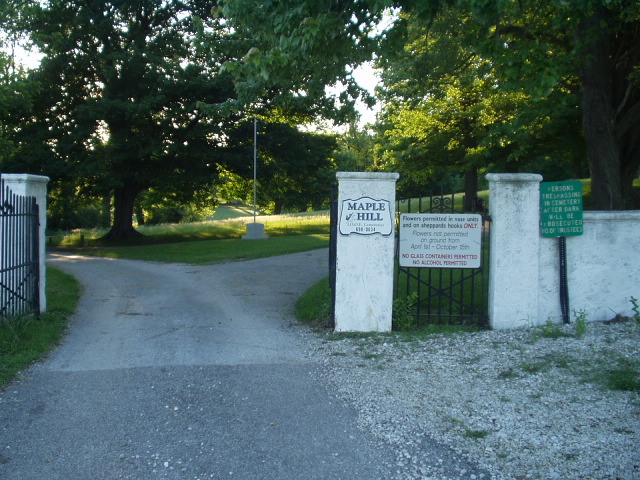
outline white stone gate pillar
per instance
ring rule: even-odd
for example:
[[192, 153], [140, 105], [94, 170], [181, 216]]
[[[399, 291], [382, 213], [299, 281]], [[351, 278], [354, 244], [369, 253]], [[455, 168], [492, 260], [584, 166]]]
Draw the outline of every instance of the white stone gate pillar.
[[338, 208], [336, 250], [335, 330], [341, 332], [353, 331], [358, 332], [386, 332], [392, 329], [393, 281], [395, 240], [395, 190], [396, 182], [399, 177], [398, 173], [378, 173], [338, 172]]
[[542, 176], [537, 174], [488, 174], [490, 194], [491, 234], [490, 246], [489, 313], [491, 327], [495, 329], [514, 328], [532, 324], [537, 317], [538, 307], [540, 247], [539, 214], [539, 193]]
[[39, 264], [40, 288], [39, 294], [40, 310], [41, 314], [46, 311], [46, 278], [45, 235], [47, 220], [46, 214], [47, 208], [47, 186], [49, 178], [44, 176], [25, 174], [2, 174], [5, 185], [9, 187], [14, 194], [25, 196], [35, 196], [39, 209], [39, 256], [40, 260]]

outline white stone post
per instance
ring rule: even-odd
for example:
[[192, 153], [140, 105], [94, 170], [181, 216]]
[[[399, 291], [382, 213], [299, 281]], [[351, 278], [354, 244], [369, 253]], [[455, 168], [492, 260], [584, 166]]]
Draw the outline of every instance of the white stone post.
[[42, 313], [46, 311], [46, 286], [45, 235], [47, 219], [46, 215], [47, 207], [47, 186], [49, 178], [44, 176], [25, 174], [2, 174], [5, 185], [9, 187], [14, 194], [25, 196], [32, 196], [36, 198], [36, 202], [39, 207], [39, 229], [40, 287], [39, 295], [40, 311]]
[[389, 332], [392, 326], [393, 282], [395, 239], [395, 186], [399, 175], [395, 173], [380, 173], [338, 172], [338, 207], [336, 255], [335, 330], [339, 332]]
[[513, 328], [537, 323], [538, 309], [540, 240], [539, 221], [539, 192], [542, 176], [535, 174], [487, 174], [490, 190], [491, 238], [490, 245], [489, 314], [491, 327], [495, 329]]

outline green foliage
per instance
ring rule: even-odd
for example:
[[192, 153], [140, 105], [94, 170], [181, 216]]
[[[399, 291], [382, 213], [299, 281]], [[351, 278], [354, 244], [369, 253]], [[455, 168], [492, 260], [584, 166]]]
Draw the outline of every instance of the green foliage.
[[338, 137], [338, 144], [334, 157], [338, 171], [371, 171], [375, 168], [374, 159], [375, 139], [372, 133], [365, 130], [360, 130], [353, 125], [346, 133]]
[[[221, 72], [221, 63], [242, 51], [241, 42], [198, 1], [151, 0], [141, 10], [136, 2], [88, 2], [80, 1], [35, 3], [25, 25], [44, 56], [40, 68], [30, 73], [29, 80], [40, 85], [23, 128], [16, 129], [13, 141], [21, 146], [11, 158], [11, 169], [51, 176], [55, 186], [63, 184], [64, 196], [83, 195], [94, 198], [113, 196], [113, 221], [111, 234], [114, 238], [133, 235], [132, 218], [135, 197], [149, 188], [155, 188], [170, 196], [181, 196], [180, 202], [189, 202], [191, 194], [210, 184], [216, 173], [216, 165], [227, 161], [217, 151], [227, 126], [239, 117], [206, 116], [198, 107], [199, 103], [218, 104], [236, 96], [230, 74]], [[193, 47], [199, 26], [218, 36], [216, 45]]]
[[457, 7], [441, 9], [432, 19], [425, 19], [417, 14], [404, 13], [401, 17], [406, 27], [404, 50], [382, 58], [385, 107], [379, 129], [382, 155], [381, 162], [388, 168], [402, 173], [400, 188], [411, 182], [425, 184], [440, 183], [444, 173], [468, 171], [466, 193], [472, 196], [475, 189], [473, 171], [534, 171], [544, 174], [547, 179], [579, 176], [583, 147], [580, 140], [581, 125], [575, 89], [553, 90], [541, 97], [531, 88], [496, 88], [504, 83], [489, 54], [477, 49], [478, 39], [485, 35], [486, 26], [469, 12]]
[[554, 368], [567, 369], [572, 367], [576, 361], [571, 357], [559, 354], [557, 355], [552, 354], [546, 356], [541, 359], [536, 359], [522, 363], [519, 367], [523, 372], [531, 374], [546, 372]]
[[632, 309], [634, 313], [634, 314], [633, 318], [638, 322], [640, 322], [640, 303], [637, 298], [636, 298], [632, 296], [630, 300], [632, 304]]
[[587, 314], [584, 310], [576, 311], [574, 309], [575, 323], [575, 334], [576, 338], [582, 338], [586, 334], [588, 329], [587, 322]]
[[557, 324], [553, 320], [548, 319], [545, 324], [539, 326], [534, 329], [533, 336], [535, 340], [542, 338], [555, 339], [573, 337], [579, 339], [583, 337], [588, 332], [588, 318], [587, 314], [584, 310], [574, 311], [573, 312], [575, 319], [574, 334], [569, 333], [561, 324]]
[[171, 194], [152, 189], [140, 195], [136, 204], [136, 208], [135, 212], [139, 225], [156, 225], [166, 223], [195, 222], [204, 220], [214, 214], [217, 201], [212, 194], [213, 186], [193, 193], [190, 200], [186, 200], [180, 195]]
[[487, 437], [491, 432], [486, 430], [479, 430], [465, 429], [465, 431], [463, 435], [464, 438], [473, 439], [482, 439]]
[[47, 229], [50, 231], [80, 229], [87, 229], [99, 227], [108, 227], [110, 222], [110, 205], [109, 198], [103, 199], [80, 195], [72, 195], [73, 188], [68, 189], [59, 182], [54, 182], [49, 190], [49, 199], [47, 209]]
[[22, 29], [26, 10], [28, 6], [27, 2], [16, 0], [4, 0], [0, 5], [0, 171], [8, 171], [7, 163], [19, 146], [14, 136], [31, 110], [33, 98], [38, 89], [37, 83], [27, 80], [27, 71], [19, 62], [17, 55], [18, 49], [29, 50], [26, 34]]
[[297, 318], [304, 323], [313, 327], [322, 328], [327, 328], [331, 326], [333, 316], [330, 285], [328, 277], [318, 282], [305, 292], [298, 300], [295, 306]]
[[[275, 116], [266, 116], [258, 119], [257, 150], [257, 204], [259, 208], [278, 214], [288, 211], [305, 211], [311, 208], [315, 210], [321, 209], [329, 201], [331, 186], [335, 177], [336, 167], [331, 158], [337, 141], [334, 136], [302, 131], [288, 123], [282, 122]], [[225, 132], [227, 147], [236, 159], [226, 167], [219, 167], [218, 195], [223, 201], [253, 203], [254, 188], [253, 177], [254, 119], [239, 122]]]
[[640, 392], [640, 362], [636, 360], [634, 361], [625, 358], [621, 358], [618, 363], [618, 367], [610, 371], [609, 370], [606, 380], [607, 387], [612, 390], [636, 392]]
[[329, 200], [331, 189], [335, 176], [336, 169], [330, 158], [336, 146], [335, 136], [304, 132], [284, 123], [265, 123], [261, 129], [258, 146], [260, 183], [259, 193], [263, 199], [262, 205], [266, 207], [265, 200], [271, 204], [273, 214], [282, 214], [285, 208], [295, 211], [305, 211], [312, 207], [318, 209]]
[[[250, 98], [259, 98], [270, 83], [298, 93], [305, 99], [317, 98], [320, 87], [338, 80], [349, 80], [350, 67], [376, 56], [384, 64], [387, 112], [379, 129], [386, 135], [379, 150], [384, 164], [404, 167], [404, 174], [424, 183], [452, 162], [472, 174], [474, 169], [492, 168], [509, 171], [528, 170], [544, 171], [545, 177], [583, 176], [585, 150], [594, 184], [593, 204], [596, 209], [630, 208], [631, 184], [640, 166], [640, 120], [637, 46], [640, 39], [640, 10], [636, 2], [529, 0], [514, 2], [489, 2], [485, 0], [466, 0], [458, 2], [419, 2], [369, 0], [329, 4], [308, 0], [293, 3], [255, 0], [222, 0], [220, 12], [234, 27], [251, 33], [253, 41], [245, 56], [230, 66]], [[354, 91], [349, 84], [343, 99], [354, 98]], [[419, 167], [405, 167], [404, 158], [411, 158]], [[388, 8], [397, 16], [389, 22]]]
[[537, 337], [553, 339], [561, 338], [571, 336], [563, 330], [562, 326], [554, 322], [550, 319], [548, 319], [545, 324], [540, 326], [536, 328], [534, 335]]
[[[333, 2], [327, 4], [310, 0], [295, 2], [247, 1], [221, 1], [217, 14], [241, 36], [251, 39], [244, 54], [227, 63], [224, 68], [235, 76], [240, 100], [246, 103], [262, 100], [268, 92], [275, 88], [278, 92], [273, 101], [285, 111], [299, 110], [303, 107], [330, 117], [345, 120], [355, 118], [352, 105], [355, 98], [362, 96], [369, 101], [350, 75], [350, 69], [345, 69], [345, 65], [356, 65], [370, 59], [377, 40], [371, 33], [382, 13], [373, 13], [368, 10], [369, 5], [353, 2], [347, 5]], [[335, 84], [338, 80], [346, 86], [339, 95], [339, 102], [325, 96], [325, 86]], [[206, 35], [204, 41], [211, 41], [211, 35]]]
[[392, 329], [398, 331], [405, 331], [413, 329], [418, 325], [414, 314], [416, 304], [418, 300], [418, 293], [413, 292], [405, 298], [396, 298], [393, 303]]

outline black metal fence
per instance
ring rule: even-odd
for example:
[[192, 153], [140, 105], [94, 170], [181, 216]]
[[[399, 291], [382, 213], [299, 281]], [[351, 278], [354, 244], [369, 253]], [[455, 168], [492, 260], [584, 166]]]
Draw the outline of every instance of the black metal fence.
[[13, 193], [9, 187], [6, 187], [0, 175], [0, 316], [10, 318], [20, 315], [31, 313], [39, 314], [39, 287], [40, 283], [39, 272], [39, 243], [38, 239], [39, 219], [39, 212], [35, 197], [26, 197]]
[[401, 306], [404, 313], [413, 316], [417, 325], [434, 324], [488, 326], [488, 277], [490, 220], [481, 200], [477, 199], [471, 212], [465, 212], [461, 207], [456, 209], [455, 196], [451, 195], [429, 195], [428, 197], [397, 201], [396, 210], [398, 217], [402, 213], [438, 213], [443, 214], [466, 213], [482, 214], [482, 231], [481, 260], [479, 268], [435, 268], [397, 267], [394, 298]]

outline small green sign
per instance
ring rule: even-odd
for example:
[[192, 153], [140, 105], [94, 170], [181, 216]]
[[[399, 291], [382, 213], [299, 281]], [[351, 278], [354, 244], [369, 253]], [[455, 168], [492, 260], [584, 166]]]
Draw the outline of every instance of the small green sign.
[[582, 181], [564, 181], [562, 182], [541, 182], [540, 187], [541, 231], [543, 237], [555, 237], [578, 236], [583, 234], [583, 208]]

